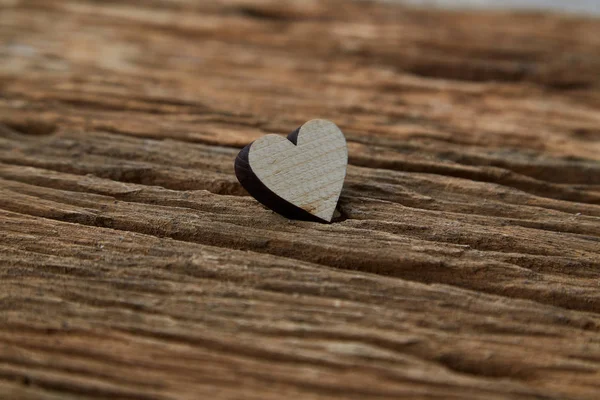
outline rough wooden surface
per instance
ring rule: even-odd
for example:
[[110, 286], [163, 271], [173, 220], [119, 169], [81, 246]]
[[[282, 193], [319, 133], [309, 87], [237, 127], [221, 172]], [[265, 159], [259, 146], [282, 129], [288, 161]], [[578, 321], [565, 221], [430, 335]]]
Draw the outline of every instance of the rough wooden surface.
[[[192, 0], [115, 1], [1, 0], [0, 21], [0, 399], [285, 399], [598, 399], [600, 383], [600, 20], [540, 14], [426, 12], [367, 2], [287, 0]], [[350, 166], [341, 199], [343, 221], [329, 225], [286, 220], [260, 206], [237, 184], [232, 163], [240, 147], [267, 133], [286, 134], [310, 118], [335, 120], [348, 137]]]

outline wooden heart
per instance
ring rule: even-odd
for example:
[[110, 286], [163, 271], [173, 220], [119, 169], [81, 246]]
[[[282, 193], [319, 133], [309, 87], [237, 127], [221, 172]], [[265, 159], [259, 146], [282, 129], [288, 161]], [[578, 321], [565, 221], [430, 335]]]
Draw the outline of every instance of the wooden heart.
[[332, 122], [318, 119], [309, 121], [285, 138], [274, 134], [267, 135], [246, 146], [238, 155], [235, 162], [236, 176], [244, 188], [260, 202], [271, 209], [288, 218], [331, 222], [342, 188], [346, 173], [348, 155], [346, 142], [342, 131]]

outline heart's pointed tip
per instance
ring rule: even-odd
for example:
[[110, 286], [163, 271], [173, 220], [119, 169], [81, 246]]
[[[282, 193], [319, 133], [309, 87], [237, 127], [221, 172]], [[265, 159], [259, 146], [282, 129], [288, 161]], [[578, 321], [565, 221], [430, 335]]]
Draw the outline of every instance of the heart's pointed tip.
[[332, 222], [333, 216], [333, 215], [329, 218], [319, 218], [325, 223], [330, 224]]
[[335, 216], [335, 207], [333, 210], [329, 211], [320, 212], [315, 214], [316, 213], [310, 213], [314, 216], [325, 223], [331, 224]]

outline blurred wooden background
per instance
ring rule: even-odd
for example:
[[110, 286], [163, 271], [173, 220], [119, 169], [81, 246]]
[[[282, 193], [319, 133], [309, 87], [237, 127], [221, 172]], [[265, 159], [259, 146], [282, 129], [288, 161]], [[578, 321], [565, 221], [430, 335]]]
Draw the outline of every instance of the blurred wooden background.
[[410, 5], [422, 7], [431, 7], [453, 9], [482, 9], [493, 10], [504, 9], [528, 11], [549, 11], [573, 13], [584, 15], [600, 15], [600, 2], [597, 0], [571, 0], [567, 1], [561, 0], [504, 0], [500, 1], [496, 0], [384, 0], [382, 1], [393, 2], [405, 5]]
[[[118, 1], [0, 0], [0, 399], [400, 399], [597, 399], [600, 388], [600, 20], [540, 13], [427, 11], [380, 3], [333, 0], [187, 0]], [[233, 174], [233, 160], [241, 147], [267, 133], [286, 134], [313, 117], [334, 120], [348, 138], [350, 163], [340, 206], [345, 220], [330, 225], [289, 221], [263, 208], [243, 191]]]

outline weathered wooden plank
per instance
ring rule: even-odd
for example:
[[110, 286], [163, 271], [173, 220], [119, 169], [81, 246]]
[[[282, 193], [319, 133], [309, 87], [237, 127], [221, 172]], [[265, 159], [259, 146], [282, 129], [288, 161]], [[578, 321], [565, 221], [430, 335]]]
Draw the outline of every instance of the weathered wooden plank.
[[[600, 20], [536, 13], [524, 14], [412, 10], [390, 5], [336, 0], [104, 1], [0, 1], [0, 398], [278, 399], [285, 398], [596, 399], [600, 384]], [[340, 203], [342, 221], [329, 225], [287, 220], [258, 205], [236, 181], [232, 163], [240, 148], [266, 133], [286, 134], [307, 120], [320, 117], [336, 121], [347, 135], [350, 165]]]

